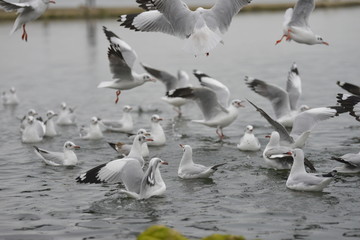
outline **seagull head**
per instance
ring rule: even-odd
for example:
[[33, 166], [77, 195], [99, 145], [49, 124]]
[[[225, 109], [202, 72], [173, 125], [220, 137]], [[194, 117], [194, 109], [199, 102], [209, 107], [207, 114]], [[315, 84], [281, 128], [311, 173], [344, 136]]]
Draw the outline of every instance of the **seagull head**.
[[232, 105], [237, 108], [244, 107], [245, 107], [245, 106], [241, 104], [245, 101], [236, 99], [232, 101], [231, 104]]
[[151, 118], [151, 122], [158, 123], [158, 122], [163, 120], [164, 119], [160, 118], [160, 116], [156, 114], [154, 114]]
[[316, 42], [319, 44], [323, 44], [328, 46], [330, 44], [328, 42], [324, 41], [322, 37], [317, 35], [316, 35], [315, 39], [316, 37]]
[[124, 112], [130, 112], [132, 109], [132, 107], [128, 105], [125, 105], [123, 109]]
[[246, 125], [246, 132], [248, 133], [252, 133], [253, 131], [253, 126], [252, 125], [248, 125], [247, 127]]
[[66, 141], [64, 145], [64, 148], [67, 149], [80, 149], [80, 146], [76, 145], [72, 142], [70, 141]]

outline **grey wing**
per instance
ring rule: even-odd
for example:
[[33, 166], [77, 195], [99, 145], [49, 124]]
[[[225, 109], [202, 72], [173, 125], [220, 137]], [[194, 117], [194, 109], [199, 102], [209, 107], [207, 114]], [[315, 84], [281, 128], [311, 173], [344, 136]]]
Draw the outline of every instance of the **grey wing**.
[[289, 143], [294, 143], [294, 141], [284, 126], [275, 120], [270, 117], [264, 110], [258, 107], [253, 103], [251, 101], [247, 100], [250, 104], [254, 106], [259, 113], [273, 126], [274, 130], [278, 132], [280, 136], [280, 139]]
[[29, 2], [12, 3], [7, 2], [2, 0], [0, 0], [0, 7], [4, 9], [7, 12], [16, 11], [22, 8], [26, 8], [33, 9], [29, 3]]
[[[131, 181], [136, 181], [139, 174], [138, 167], [142, 171], [141, 165], [140, 164], [136, 159], [128, 158], [125, 158], [121, 159], [117, 159], [110, 162], [101, 168], [97, 175], [97, 177], [100, 181], [105, 182], [114, 183], [123, 182], [124, 180], [129, 184], [131, 185]], [[129, 173], [134, 175], [134, 177], [132, 178], [128, 176]], [[123, 175], [123, 173], [125, 173], [128, 172], [127, 174]]]
[[108, 56], [110, 69], [113, 75], [113, 78], [118, 80], [119, 81], [126, 81], [133, 80], [132, 72], [131, 69], [126, 62], [120, 50], [117, 46], [111, 44], [108, 50]]
[[335, 107], [322, 107], [310, 109], [303, 112], [297, 115], [294, 120], [292, 130], [290, 134], [292, 137], [299, 136], [304, 132], [306, 131], [310, 131], [320, 122], [324, 120], [326, 120], [338, 115], [339, 113], [343, 113], [344, 109], [338, 106], [333, 106]]
[[48, 151], [43, 149], [37, 148], [35, 145], [34, 147], [35, 149], [35, 153], [47, 163], [47, 164], [55, 166], [60, 165], [63, 163], [64, 159], [64, 153], [60, 152], [56, 152]]
[[118, 21], [122, 23], [119, 25], [132, 30], [146, 32], [160, 32], [172, 35], [176, 35], [173, 28], [170, 23], [162, 13], [156, 10], [152, 10], [152, 11], [143, 12], [139, 14], [135, 14], [121, 15]]
[[251, 0], [218, 0], [212, 8], [204, 13], [204, 17], [207, 24], [210, 29], [214, 30], [219, 29], [222, 33], [226, 32], [232, 20], [232, 19], [240, 10], [251, 2]]
[[196, 22], [198, 15], [189, 9], [185, 3], [180, 0], [174, 0], [170, 1], [166, 0], [153, 0], [154, 5], [155, 5], [159, 12], [161, 12], [170, 24], [174, 31], [174, 35], [183, 38], [190, 36], [193, 32], [194, 26]]
[[227, 86], [226, 86], [217, 80], [212, 78], [206, 74], [196, 70], [194, 70], [194, 74], [198, 79], [199, 80], [201, 85], [208, 88], [212, 89], [216, 94], [218, 99], [218, 101], [224, 108], [228, 107], [230, 98], [230, 92]]
[[295, 62], [292, 66], [290, 71], [288, 75], [287, 86], [286, 90], [287, 90], [288, 93], [290, 106], [291, 110], [297, 110], [297, 104], [302, 92], [301, 85], [301, 79], [296, 65]]
[[121, 180], [125, 187], [128, 191], [133, 192], [140, 193], [141, 182], [143, 178], [144, 173], [139, 162], [140, 161], [134, 160], [128, 162], [126, 166], [121, 173]]
[[289, 113], [290, 111], [290, 106], [288, 94], [286, 91], [274, 85], [270, 84], [258, 79], [254, 79], [246, 76], [245, 81], [249, 88], [260, 95], [268, 99], [272, 104], [273, 109], [275, 113], [276, 118], [279, 118]]
[[137, 58], [138, 58], [136, 52], [132, 49], [130, 45], [124, 41], [114, 33], [112, 31], [106, 30], [108, 29], [104, 26], [103, 25], [103, 30], [107, 38], [111, 45], [114, 45], [120, 50], [123, 57], [126, 62], [130, 68], [132, 68]]
[[314, 10], [315, 6], [315, 0], [298, 0], [294, 8], [292, 17], [288, 25], [291, 26], [309, 27], [308, 20], [311, 13]]
[[142, 65], [143, 67], [146, 71], [157, 79], [161, 81], [166, 87], [166, 92], [168, 92], [171, 90], [176, 89], [178, 84], [178, 80], [176, 77], [169, 73], [168, 72], [152, 68], [143, 64]]

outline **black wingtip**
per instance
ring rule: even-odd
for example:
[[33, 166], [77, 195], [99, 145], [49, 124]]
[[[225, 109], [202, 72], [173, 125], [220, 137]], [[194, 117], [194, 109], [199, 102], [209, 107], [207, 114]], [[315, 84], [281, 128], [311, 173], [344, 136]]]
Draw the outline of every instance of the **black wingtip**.
[[107, 40], [111, 43], [111, 37], [114, 37], [119, 38], [116, 34], [111, 31], [107, 30], [107, 27], [103, 26], [103, 30], [106, 36]]
[[193, 89], [191, 87], [188, 87], [184, 88], [180, 88], [173, 90], [170, 91], [166, 93], [166, 96], [171, 97], [175, 97], [192, 98], [193, 96]]
[[116, 151], [117, 151], [116, 148], [116, 144], [111, 142], [107, 142], [110, 146], [112, 148]]
[[210, 169], [213, 169], [215, 172], [218, 168], [219, 167], [224, 165], [227, 163], [222, 163], [220, 164], [215, 165]]
[[206, 77], [211, 78], [210, 76], [198, 70], [194, 69], [193, 72], [194, 76], [198, 79], [200, 83], [202, 82], [202, 78]]
[[140, 14], [129, 14], [125, 15], [121, 15], [117, 21], [122, 23], [119, 25], [122, 26], [126, 28], [128, 28], [135, 31], [140, 31], [140, 29], [139, 29], [134, 25], [133, 24], [134, 18], [138, 16]]
[[105, 163], [86, 171], [88, 172], [82, 174], [75, 179], [77, 183], [102, 183], [105, 181], [101, 181], [98, 177], [98, 174], [101, 169], [107, 164]]
[[325, 174], [322, 174], [323, 177], [335, 177], [337, 173], [337, 170], [334, 170], [330, 172]]

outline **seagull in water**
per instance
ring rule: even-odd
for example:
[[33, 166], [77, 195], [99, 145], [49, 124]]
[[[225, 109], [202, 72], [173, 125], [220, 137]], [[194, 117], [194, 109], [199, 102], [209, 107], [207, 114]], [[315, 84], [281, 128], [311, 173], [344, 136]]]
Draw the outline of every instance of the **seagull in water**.
[[184, 152], [178, 168], [178, 176], [183, 179], [188, 179], [205, 178], [209, 178], [217, 169], [219, 169], [217, 168], [227, 163], [223, 163], [215, 165], [208, 167], [205, 166], [200, 164], [195, 164], [193, 161], [192, 154], [192, 150], [191, 146], [187, 145], [184, 145], [180, 144], [180, 146], [183, 150]]
[[260, 150], [261, 146], [259, 141], [257, 137], [253, 134], [253, 129], [254, 129], [252, 125], [247, 125], [244, 134], [240, 139], [239, 144], [237, 144], [237, 148], [241, 150], [242, 151], [256, 151]]
[[22, 134], [21, 138], [23, 143], [33, 143], [40, 142], [42, 141], [45, 134], [45, 129], [42, 123], [36, 119], [32, 116], [28, 116], [27, 119], [26, 117], [27, 123], [23, 131], [22, 130]]
[[300, 149], [295, 149], [290, 152], [286, 153], [291, 155], [294, 160], [286, 184], [287, 188], [294, 190], [303, 191], [322, 191], [333, 179], [335, 175], [336, 171], [331, 172], [326, 174], [319, 174], [307, 173], [305, 169], [304, 162], [304, 152]]
[[103, 26], [103, 30], [107, 38], [110, 43], [108, 50], [108, 56], [110, 69], [113, 76], [114, 81], [104, 81], [99, 84], [97, 88], [108, 88], [117, 89], [116, 94], [116, 98], [115, 103], [117, 103], [119, 99], [118, 97], [121, 93], [122, 90], [126, 90], [134, 88], [139, 86], [149, 81], [155, 81], [148, 73], [139, 74], [133, 71], [133, 67], [134, 63], [137, 59], [137, 55], [135, 51], [131, 47], [131, 46], [121, 39], [115, 34], [111, 31], [107, 30], [107, 28]]
[[318, 44], [330, 45], [324, 41], [322, 37], [314, 34], [312, 31], [308, 22], [309, 17], [315, 7], [315, 0], [298, 0], [294, 8], [290, 8], [286, 10], [284, 17], [283, 28], [283, 35], [281, 39], [277, 40], [275, 44], [280, 43], [285, 36], [287, 41], [293, 40], [299, 43], [311, 45]]
[[61, 109], [56, 122], [59, 125], [66, 126], [70, 125], [74, 125], [76, 124], [76, 120], [75, 109], [74, 107], [68, 107], [66, 103], [62, 101], [61, 105]]
[[360, 171], [360, 152], [356, 154], [354, 153], [348, 153], [339, 157], [334, 157], [336, 156], [331, 157], [332, 160], [335, 160], [341, 163], [343, 163], [343, 166], [337, 167], [333, 169], [340, 173], [359, 173]]
[[42, 149], [35, 146], [34, 145], [35, 151], [35, 153], [43, 160], [45, 164], [53, 166], [73, 166], [77, 164], [78, 163], [78, 159], [76, 155], [73, 150], [75, 149], [79, 149], [80, 147], [72, 142], [70, 141], [66, 141], [63, 148], [63, 152], [54, 152]]
[[49, 5], [49, 3], [51, 3], [55, 4], [55, 0], [35, 0], [23, 1], [23, 0], [18, 3], [10, 3], [6, 1], [2, 0], [0, 0], [0, 8], [4, 9], [7, 12], [17, 11], [18, 16], [15, 21], [13, 28], [10, 33], [11, 35], [21, 27], [23, 28], [22, 40], [23, 40], [27, 41], [28, 37], [28, 35], [25, 28], [27, 23], [38, 18], [48, 9]]
[[148, 145], [149, 146], [162, 146], [166, 144], [166, 136], [164, 131], [160, 123], [163, 119], [158, 115], [157, 114], [153, 114], [151, 118], [151, 128], [150, 135], [153, 140], [154, 141], [149, 142]]
[[193, 11], [181, 0], [137, 0], [140, 7], [144, 8], [146, 12], [135, 14], [121, 15], [118, 21], [121, 22], [121, 25], [132, 30], [146, 32], [160, 32], [178, 37], [186, 40], [184, 48], [187, 51], [192, 53], [196, 56], [202, 54], [209, 55], [209, 52], [219, 44], [222, 40], [221, 34], [225, 33], [229, 27], [233, 17], [244, 7], [249, 4], [252, 0], [218, 0], [212, 8], [206, 9], [200, 7]]
[[16, 93], [16, 89], [13, 87], [11, 87], [8, 93], [4, 91], [2, 95], [2, 99], [3, 105], [10, 106], [15, 106], [19, 104], [19, 100]]
[[205, 125], [209, 127], [216, 128], [216, 132], [221, 140], [225, 137], [222, 130], [223, 128], [228, 126], [235, 121], [238, 115], [238, 109], [245, 106], [241, 105], [243, 101], [236, 99], [229, 104], [230, 91], [224, 84], [199, 71], [194, 70], [194, 74], [199, 80], [202, 86], [203, 87], [190, 87], [177, 89], [169, 92], [168, 97], [182, 97], [192, 99], [195, 101], [203, 114], [204, 118], [203, 120], [191, 120], [193, 122]]
[[119, 132], [130, 133], [133, 129], [133, 120], [132, 116], [130, 112], [132, 111], [132, 107], [128, 105], [127, 105], [123, 107], [123, 114], [121, 118], [117, 120], [109, 119], [103, 119], [100, 121], [100, 125], [102, 125], [106, 131]]
[[286, 127], [292, 127], [293, 121], [297, 114], [310, 108], [304, 104], [298, 109], [298, 101], [301, 96], [302, 92], [301, 85], [301, 80], [298, 69], [296, 63], [293, 63], [289, 72], [286, 86], [286, 90], [283, 89], [275, 85], [267, 83], [264, 81], [246, 76], [245, 81], [249, 88], [258, 94], [266, 98], [271, 102], [274, 113], [277, 120], [281, 124]]
[[45, 135], [47, 137], [53, 137], [58, 135], [58, 133], [56, 129], [55, 123], [53, 119], [55, 117], [59, 115], [55, 113], [51, 110], [49, 110], [46, 114], [47, 119], [46, 119], [44, 123], [46, 128]]
[[[178, 70], [178, 72], [177, 77], [165, 71], [160, 70], [153, 68], [150, 67], [143, 64], [143, 67], [146, 71], [164, 84], [166, 88], [166, 93], [170, 92], [168, 91], [174, 90], [178, 88], [182, 88], [191, 86], [189, 83], [189, 75], [183, 70]], [[178, 114], [180, 116], [182, 115], [181, 108], [181, 106], [185, 105], [189, 100], [185, 98], [178, 97], [176, 98], [172, 98], [167, 96], [163, 96], [161, 99], [167, 103], [173, 105], [174, 109]]]
[[88, 127], [82, 126], [80, 130], [80, 136], [82, 139], [91, 140], [96, 140], [104, 138], [99, 124], [100, 119], [96, 117], [92, 117], [90, 121], [90, 125]]

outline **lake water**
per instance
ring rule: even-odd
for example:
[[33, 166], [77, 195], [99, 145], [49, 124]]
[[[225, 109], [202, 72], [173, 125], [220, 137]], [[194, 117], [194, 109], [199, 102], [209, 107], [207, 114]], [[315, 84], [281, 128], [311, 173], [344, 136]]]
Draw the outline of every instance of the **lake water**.
[[[189, 238], [198, 239], [216, 232], [243, 235], [248, 239], [358, 239], [360, 235], [360, 175], [340, 175], [321, 193], [294, 192], [286, 188], [285, 184], [288, 173], [265, 169], [262, 152], [244, 153], [235, 148], [246, 125], [253, 124], [264, 149], [267, 142], [265, 138], [272, 130], [263, 118], [248, 104], [241, 111], [237, 120], [223, 131], [229, 137], [220, 144], [213, 129], [191, 123], [189, 119], [200, 119], [201, 115], [195, 105], [186, 106], [183, 119], [176, 119], [174, 110], [160, 100], [165, 90], [160, 82], [147, 84], [122, 94], [118, 105], [114, 105], [115, 91], [95, 88], [99, 82], [111, 79], [107, 57], [107, 41], [102, 31], [102, 25], [113, 31], [135, 48], [142, 62], [174, 73], [180, 68], [189, 72], [198, 69], [223, 82], [230, 88], [233, 97], [251, 100], [272, 114], [268, 101], [254, 93], [244, 85], [244, 76], [248, 75], [280, 85], [284, 87], [291, 64], [296, 61], [302, 78], [303, 93], [300, 103], [315, 107], [336, 104], [336, 93], [343, 92], [335, 83], [339, 80], [360, 84], [359, 52], [360, 30], [357, 24], [360, 9], [315, 10], [310, 19], [312, 29], [323, 37], [331, 46], [309, 46], [284, 42], [275, 47], [274, 42], [281, 36], [282, 13], [241, 14], [235, 18], [224, 38], [225, 44], [217, 47], [209, 56], [194, 57], [181, 50], [183, 42], [173, 37], [158, 33], [140, 33], [121, 28], [115, 20], [39, 21], [28, 24], [29, 41], [26, 43], [20, 40], [21, 32], [8, 36], [13, 22], [0, 22], [0, 66], [1, 72], [0, 91], [16, 87], [21, 104], [14, 109], [0, 107], [0, 239], [135, 239], [137, 235], [151, 225], [162, 224], [175, 228]], [[79, 138], [79, 125], [88, 124], [92, 116], [107, 118], [121, 116], [121, 109], [125, 104], [159, 110], [168, 139], [166, 147], [150, 148], [151, 156], [158, 156], [170, 163], [160, 169], [167, 188], [164, 197], [138, 201], [130, 199], [119, 193], [120, 186], [108, 184], [98, 185], [76, 184], [75, 179], [81, 172], [118, 157], [105, 141], [129, 141], [124, 134], [106, 133], [104, 141], [86, 141]], [[35, 145], [50, 150], [60, 150], [65, 140], [71, 140], [82, 147], [77, 153], [80, 162], [78, 166], [70, 169], [45, 166], [33, 151], [33, 144], [21, 144], [18, 117], [23, 116], [32, 107], [43, 116], [48, 109], [58, 111], [63, 100], [76, 108], [78, 126], [58, 128], [62, 135]], [[360, 135], [360, 124], [345, 114], [320, 124], [313, 132], [304, 151], [320, 172], [326, 172], [340, 164], [330, 160], [330, 156], [359, 151]], [[193, 146], [195, 161], [205, 165], [227, 162], [210, 180], [183, 181], [177, 177], [177, 168], [182, 155], [179, 143]], [[135, 126], [149, 128], [151, 113], [134, 114]], [[192, 85], [198, 85], [197, 80], [192, 76]]]

